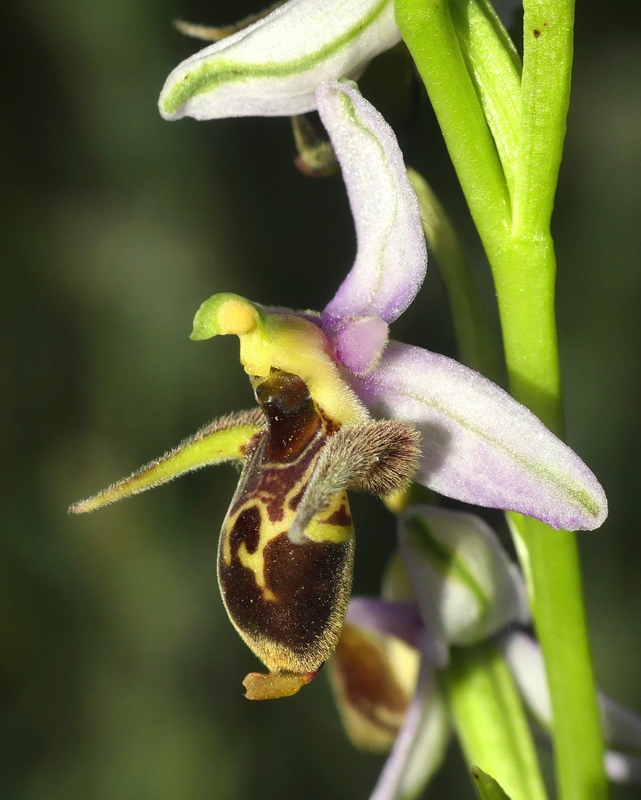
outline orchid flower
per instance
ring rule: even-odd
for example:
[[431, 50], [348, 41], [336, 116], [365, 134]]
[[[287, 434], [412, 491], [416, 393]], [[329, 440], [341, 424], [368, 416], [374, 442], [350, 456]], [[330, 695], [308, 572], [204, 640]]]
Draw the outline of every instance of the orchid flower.
[[381, 753], [391, 751], [370, 800], [407, 800], [418, 797], [440, 765], [451, 735], [450, 712], [438, 675], [449, 663], [449, 646], [474, 646], [513, 624], [528, 624], [529, 618], [525, 588], [519, 572], [506, 555], [493, 531], [476, 515], [425, 506], [411, 506], [399, 516], [397, 530], [400, 551], [391, 562], [383, 579], [382, 599], [355, 597], [350, 601], [345, 626], [330, 665], [329, 675], [348, 736], [358, 748]]
[[[505, 658], [524, 701], [536, 721], [548, 731], [552, 726], [552, 714], [543, 658], [537, 642], [521, 628], [530, 622], [523, 578], [485, 522], [475, 515], [426, 506], [410, 506], [398, 519], [399, 553], [392, 559], [384, 577], [381, 599], [353, 597], [348, 608], [345, 625], [329, 667], [330, 678], [346, 733], [356, 747], [369, 752], [390, 753], [370, 800], [408, 800], [419, 796], [442, 762], [451, 734], [449, 704], [439, 676], [448, 667], [450, 646], [472, 647], [487, 640], [494, 641]], [[641, 760], [630, 753], [641, 751], [641, 718], [600, 693], [601, 711], [607, 743], [623, 752], [608, 751], [605, 766], [611, 781], [641, 783]]]
[[590, 529], [599, 526], [607, 514], [606, 498], [597, 480], [577, 455], [551, 433], [533, 414], [481, 375], [444, 356], [388, 340], [388, 328], [412, 302], [425, 276], [426, 252], [418, 206], [394, 134], [380, 114], [348, 82], [328, 82], [317, 88], [316, 103], [342, 168], [356, 229], [358, 248], [354, 266], [322, 313], [269, 309], [232, 294], [216, 294], [204, 303], [195, 316], [192, 340], [233, 333], [239, 337], [241, 362], [252, 383], [260, 409], [231, 415], [210, 424], [159, 460], [71, 509], [82, 513], [155, 486], [186, 472], [230, 459], [245, 465], [220, 536], [218, 571], [224, 604], [239, 633], [270, 670], [269, 674], [252, 673], [245, 682], [249, 697], [256, 699], [291, 695], [314, 676], [336, 645], [349, 599], [353, 557], [353, 526], [346, 490], [353, 489], [385, 495], [404, 487], [412, 478], [442, 494], [479, 505], [512, 510], [539, 518], [557, 528]]

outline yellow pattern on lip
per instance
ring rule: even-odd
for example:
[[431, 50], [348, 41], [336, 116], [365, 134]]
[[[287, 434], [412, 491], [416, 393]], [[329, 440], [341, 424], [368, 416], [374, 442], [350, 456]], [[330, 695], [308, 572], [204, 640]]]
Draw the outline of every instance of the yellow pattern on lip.
[[[289, 529], [296, 512], [289, 507], [289, 501], [301, 488], [296, 485], [283, 500], [283, 508], [287, 509], [282, 520], [277, 523], [269, 523], [259, 501], [253, 498], [239, 509], [228, 521], [229, 530], [233, 529], [234, 521], [250, 507], [258, 508], [261, 518], [258, 547], [255, 552], [249, 552], [244, 542], [238, 546], [237, 555], [242, 566], [252, 571], [257, 585], [262, 591], [264, 600], [275, 602], [279, 598], [266, 586], [265, 571], [265, 549], [272, 540]], [[339, 544], [350, 539], [354, 532], [353, 525], [336, 525], [331, 520], [333, 516], [349, 508], [346, 492], [339, 492], [323, 512], [312, 520], [306, 531], [307, 538], [315, 542], [331, 542]], [[231, 564], [232, 555], [228, 537], [224, 544], [223, 553], [227, 566]], [[313, 464], [308, 471], [310, 475], [314, 468]]]

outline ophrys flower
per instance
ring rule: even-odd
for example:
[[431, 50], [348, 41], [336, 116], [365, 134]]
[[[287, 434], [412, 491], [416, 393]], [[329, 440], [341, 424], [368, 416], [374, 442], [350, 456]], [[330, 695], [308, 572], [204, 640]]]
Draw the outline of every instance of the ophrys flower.
[[607, 514], [604, 493], [590, 470], [529, 411], [485, 378], [449, 358], [388, 340], [388, 327], [412, 303], [425, 275], [426, 254], [418, 207], [394, 134], [378, 112], [347, 82], [329, 82], [318, 87], [316, 102], [342, 168], [357, 232], [358, 252], [353, 268], [322, 314], [265, 308], [232, 294], [214, 295], [201, 306], [194, 321], [194, 340], [230, 333], [240, 337], [240, 357], [262, 411], [246, 412], [216, 421], [159, 460], [71, 510], [85, 512], [206, 465], [234, 459], [244, 463], [242, 479], [223, 526], [219, 551], [219, 576], [225, 605], [243, 638], [270, 669], [269, 676], [249, 675], [248, 697], [274, 697], [293, 693], [313, 676], [336, 645], [349, 594], [353, 545], [352, 521], [345, 490], [354, 489], [386, 494], [414, 479], [443, 494], [480, 505], [509, 509], [540, 518], [555, 527], [595, 528]]

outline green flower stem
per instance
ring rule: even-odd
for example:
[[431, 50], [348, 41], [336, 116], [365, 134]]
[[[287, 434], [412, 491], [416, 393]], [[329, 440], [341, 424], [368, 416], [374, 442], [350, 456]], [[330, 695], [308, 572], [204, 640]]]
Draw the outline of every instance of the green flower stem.
[[540, 521], [510, 513], [509, 521], [528, 580], [532, 609], [538, 637], [544, 653], [553, 709], [553, 735], [555, 748], [557, 781], [559, 797], [569, 800], [605, 800], [608, 796], [608, 786], [604, 768], [604, 748], [595, 690], [582, 596], [580, 564], [575, 534], [563, 531], [552, 531]]
[[[424, 81], [493, 272], [498, 299], [509, 380], [513, 396], [533, 410], [550, 428], [562, 436], [563, 422], [554, 303], [555, 255], [549, 228], [562, 149], [569, 96], [573, 10], [571, 0], [525, 0], [525, 33], [518, 143], [512, 166], [512, 197], [492, 135], [500, 136], [500, 126], [488, 127], [478, 89], [470, 75], [446, 0], [396, 0], [396, 20]], [[544, 654], [552, 698], [557, 779], [561, 800], [603, 800], [609, 794], [604, 771], [604, 751], [589, 650], [576, 539], [572, 533], [554, 532], [537, 521], [511, 515], [520, 557], [528, 578], [534, 619]], [[498, 148], [503, 157], [513, 151], [504, 143]], [[481, 51], [467, 48], [468, 61]]]
[[556, 266], [553, 243], [548, 230], [540, 233], [538, 240], [533, 237], [526, 239], [509, 236], [500, 259], [495, 258], [486, 250], [492, 265], [497, 296], [510, 389], [514, 397], [537, 414], [553, 432], [562, 438], [564, 433], [555, 313], [555, 286]]
[[[519, 143], [514, 167], [515, 187], [513, 198], [513, 262], [504, 279], [502, 290], [497, 287], [508, 370], [513, 396], [531, 407], [551, 428], [562, 435], [563, 419], [554, 306], [555, 254], [549, 228], [562, 153], [570, 91], [574, 13], [573, 0], [526, 0], [524, 7], [524, 46]], [[566, 800], [603, 800], [609, 795], [604, 766], [604, 747], [584, 612], [580, 564], [575, 534], [561, 531], [554, 533], [537, 520], [511, 515], [527, 568], [533, 614], [545, 658], [553, 709], [557, 781], [560, 797]]]
[[[583, 603], [580, 565], [575, 534], [563, 531], [554, 531], [539, 521], [510, 513], [510, 523], [517, 542], [520, 559], [527, 576], [533, 614], [545, 658], [555, 720], [553, 730], [560, 797], [566, 800], [602, 800], [609, 795], [603, 766], [604, 749], [599, 719]], [[558, 374], [549, 367], [556, 362], [555, 329], [550, 312], [551, 305], [539, 304], [539, 320], [543, 317], [542, 309], [548, 314], [548, 320], [537, 329], [527, 325], [529, 307], [522, 315], [518, 315], [518, 302], [501, 304], [504, 339], [513, 395], [536, 412], [551, 427], [561, 431], [559, 394], [549, 390]], [[531, 342], [530, 349], [520, 349], [515, 335], [510, 339], [505, 335], [506, 328], [512, 332], [523, 330], [522, 342]], [[510, 329], [505, 306], [514, 313], [514, 324]], [[538, 372], [543, 380], [529, 379]], [[535, 347], [537, 337], [541, 337], [541, 347]], [[549, 374], [548, 390], [542, 389]], [[531, 362], [526, 357], [528, 352], [532, 354]]]
[[546, 794], [530, 729], [514, 680], [503, 658], [492, 643], [487, 642], [471, 648], [454, 648], [451, 652], [451, 662], [445, 673], [444, 683], [449, 696], [455, 728], [469, 767], [477, 766], [494, 778], [512, 800], [545, 800]]

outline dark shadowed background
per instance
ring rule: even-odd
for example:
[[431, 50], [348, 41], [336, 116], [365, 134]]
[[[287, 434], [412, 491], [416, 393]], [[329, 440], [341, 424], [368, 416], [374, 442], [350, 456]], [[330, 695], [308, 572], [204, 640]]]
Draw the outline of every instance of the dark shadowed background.
[[[171, 29], [173, 17], [213, 24], [229, 23], [260, 7], [254, 0], [23, 0], [5, 5], [0, 33], [0, 438], [2, 446], [0, 565], [0, 797], [21, 800], [367, 799], [383, 759], [355, 752], [344, 738], [324, 675], [293, 699], [261, 704], [244, 700], [240, 680], [258, 664], [233, 631], [223, 611], [215, 580], [216, 539], [236, 478], [230, 467], [207, 470], [92, 516], [69, 518], [65, 508], [169, 448], [210, 418], [253, 403], [249, 385], [238, 363], [236, 338], [191, 343], [191, 320], [200, 303], [214, 292], [234, 291], [266, 304], [323, 308], [353, 260], [355, 242], [342, 179], [312, 180], [296, 172], [288, 119], [163, 122], [156, 111], [156, 98], [169, 70], [200, 46]], [[560, 266], [558, 309], [569, 440], [602, 481], [610, 500], [611, 516], [601, 531], [580, 536], [597, 677], [602, 689], [641, 712], [640, 376], [641, 320], [641, 44], [636, 3], [583, 1], [578, 6], [575, 88], [554, 225]], [[408, 162], [426, 174], [455, 219], [491, 308], [492, 288], [428, 102], [413, 120], [410, 85], [399, 53], [382, 57], [368, 72], [361, 86], [398, 131]], [[358, 533], [355, 591], [374, 593], [394, 541], [392, 519], [376, 501], [357, 497], [353, 504]], [[436, 269], [432, 268], [417, 301], [392, 331], [395, 337], [455, 356], [452, 328]], [[472, 797], [460, 754], [452, 747], [446, 767], [428, 791], [428, 798]], [[641, 790], [618, 790], [615, 798], [639, 798]]]

